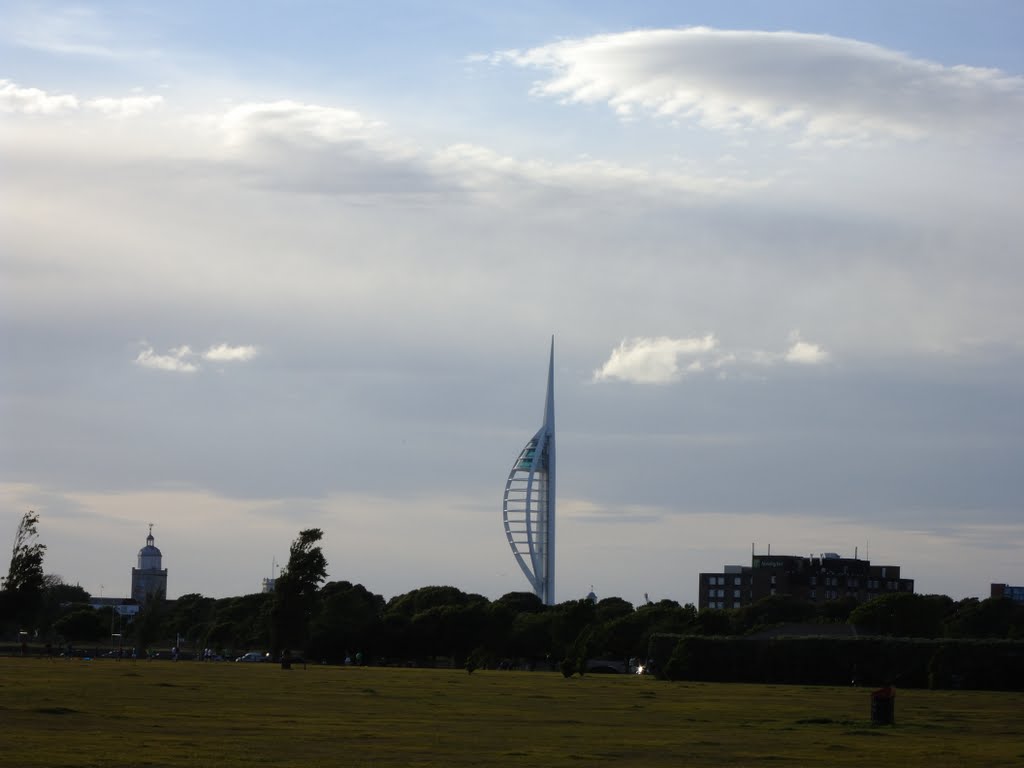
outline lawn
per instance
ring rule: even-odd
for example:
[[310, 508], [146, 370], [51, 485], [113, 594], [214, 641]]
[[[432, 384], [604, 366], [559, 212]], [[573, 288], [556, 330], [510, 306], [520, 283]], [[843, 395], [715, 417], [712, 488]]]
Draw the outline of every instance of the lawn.
[[282, 668], [265, 664], [0, 658], [0, 765], [13, 767], [156, 766], [577, 766], [602, 765], [671, 766], [917, 766], [1021, 766], [1024, 762], [1024, 693], [897, 691], [895, 727], [869, 725], [869, 690], [861, 688], [668, 683], [645, 677], [594, 674], [570, 679], [550, 673], [336, 667]]

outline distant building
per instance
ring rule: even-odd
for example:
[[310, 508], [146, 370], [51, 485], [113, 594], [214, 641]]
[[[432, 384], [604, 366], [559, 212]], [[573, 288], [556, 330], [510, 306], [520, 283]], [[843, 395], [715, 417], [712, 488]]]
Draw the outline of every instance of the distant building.
[[150, 598], [165, 599], [167, 592], [167, 569], [162, 567], [162, 553], [154, 544], [151, 523], [145, 545], [138, 553], [138, 567], [132, 569], [132, 577], [131, 598], [142, 605]]
[[990, 597], [1006, 597], [1016, 602], [1024, 604], [1024, 586], [1012, 586], [1005, 584], [997, 584], [993, 583], [991, 586]]
[[262, 593], [266, 594], [274, 592], [276, 583], [276, 578], [264, 577], [262, 580]]
[[90, 597], [89, 602], [90, 607], [97, 610], [109, 607], [116, 613], [124, 617], [132, 617], [138, 613], [140, 606], [136, 601], [130, 598], [102, 597]]
[[773, 595], [784, 595], [816, 604], [852, 597], [862, 602], [884, 594], [914, 591], [914, 580], [901, 578], [899, 565], [871, 565], [870, 561], [856, 558], [844, 558], [834, 553], [826, 553], [820, 556], [752, 555], [752, 566], [726, 565], [721, 573], [700, 573], [699, 578], [698, 608], [735, 609]]

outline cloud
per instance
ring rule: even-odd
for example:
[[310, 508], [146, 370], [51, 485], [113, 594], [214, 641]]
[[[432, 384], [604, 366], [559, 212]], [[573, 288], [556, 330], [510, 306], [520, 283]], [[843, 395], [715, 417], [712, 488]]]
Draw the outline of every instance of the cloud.
[[785, 361], [791, 363], [810, 365], [818, 364], [828, 360], [828, 355], [822, 347], [812, 343], [797, 340], [796, 339], [785, 354]]
[[284, 100], [242, 104], [204, 122], [213, 125], [234, 159], [259, 172], [265, 181], [287, 181], [309, 191], [344, 193], [353, 192], [387, 192], [400, 195], [465, 191], [488, 197], [509, 192], [567, 190], [618, 194], [627, 186], [646, 195], [674, 196], [681, 192], [720, 198], [767, 187], [769, 180], [717, 173], [708, 176], [664, 166], [653, 169], [588, 158], [556, 162], [536, 158], [522, 159], [471, 143], [455, 143], [430, 152], [389, 133], [386, 125], [355, 110]]
[[128, 118], [137, 117], [158, 107], [163, 103], [163, 97], [158, 95], [150, 96], [137, 96], [121, 98], [97, 98], [86, 102], [86, 106], [112, 118]]
[[916, 138], [935, 132], [1004, 131], [1024, 120], [1024, 78], [993, 69], [943, 65], [864, 42], [826, 35], [790, 32], [734, 31], [698, 28], [643, 30], [563, 41], [524, 51], [497, 53], [491, 60], [546, 70], [551, 76], [535, 85], [535, 94], [560, 98], [569, 103], [606, 103], [625, 119], [641, 113], [672, 119], [693, 120], [710, 129], [736, 131], [751, 127], [800, 131], [807, 138], [844, 142], [869, 140], [877, 136]]
[[790, 333], [790, 345], [784, 354], [761, 349], [723, 350], [714, 335], [676, 339], [668, 337], [647, 338], [643, 337], [625, 340], [614, 350], [602, 367], [594, 372], [593, 381], [616, 379], [635, 383], [662, 384], [677, 381], [686, 376], [715, 371], [721, 379], [726, 377], [726, 367], [745, 366], [752, 368], [761, 368], [782, 362], [805, 365], [821, 364], [829, 359], [828, 353], [819, 345], [801, 340], [799, 331]]
[[537, 159], [525, 160], [501, 154], [489, 148], [467, 144], [455, 144], [434, 153], [430, 159], [430, 167], [440, 173], [448, 174], [460, 185], [478, 190], [492, 188], [509, 181], [526, 183], [539, 189], [550, 188], [599, 191], [619, 193], [626, 187], [646, 195], [654, 193], [669, 196], [684, 193], [698, 194], [707, 197], [725, 197], [768, 187], [772, 181], [762, 178], [746, 178], [728, 174], [703, 175], [663, 166], [656, 169], [589, 158], [563, 162], [549, 162]]
[[22, 87], [6, 79], [0, 79], [0, 112], [34, 115], [57, 116], [77, 112], [83, 107], [112, 118], [128, 118], [137, 117], [158, 107], [163, 103], [163, 97], [159, 95], [122, 97], [124, 98], [103, 97], [82, 101], [77, 96], [69, 94], [51, 94], [41, 89]]
[[348, 142], [366, 143], [376, 140], [381, 134], [384, 124], [370, 119], [355, 111], [285, 100], [273, 102], [259, 102], [243, 104], [231, 109], [217, 120], [227, 144], [235, 146], [270, 140], [275, 140], [298, 144], [336, 144]]
[[52, 95], [40, 89], [34, 88], [25, 88], [5, 79], [0, 79], [0, 112], [46, 115], [56, 115], [77, 110], [79, 106], [79, 100], [74, 95]]
[[[81, 6], [63, 8], [47, 7], [32, 7], [37, 4], [26, 4], [22, 9], [7, 11], [5, 21], [5, 27], [0, 34], [2, 38], [20, 46], [51, 54], [109, 59], [115, 59], [140, 55], [114, 47], [117, 24], [100, 10]], [[116, 18], [122, 24], [130, 16], [121, 9]]]
[[[633, 165], [586, 157], [559, 161], [511, 156], [487, 147], [460, 142], [429, 151], [389, 132], [386, 125], [355, 110], [287, 100], [270, 102], [251, 102], [186, 121], [208, 149], [210, 137], [228, 152], [215, 158], [261, 184], [327, 194], [388, 194], [407, 197], [465, 192], [484, 199], [556, 192], [620, 195], [624, 187], [641, 196], [677, 200], [680, 194], [712, 199], [752, 193], [776, 183], [771, 177], [721, 171], [721, 167], [706, 174], [684, 164]], [[53, 116], [87, 111], [115, 119], [133, 119], [154, 111], [166, 104], [162, 95], [85, 98], [70, 94], [55, 95], [0, 79], [0, 111]]]
[[[194, 373], [201, 369], [200, 365], [194, 361], [198, 356], [188, 344], [172, 348], [165, 354], [157, 354], [152, 346], [146, 345], [133, 362], [143, 367], [159, 370], [182, 373]], [[201, 356], [203, 360], [214, 362], [244, 362], [253, 359], [258, 353], [258, 347], [250, 345], [240, 345], [234, 346], [223, 343], [208, 348]]]
[[253, 359], [258, 353], [258, 349], [254, 346], [249, 345], [233, 346], [226, 344], [219, 344], [221, 345], [212, 346], [203, 354], [203, 358], [209, 361], [226, 362], [247, 361]]
[[617, 379], [639, 383], [663, 384], [678, 380], [684, 373], [679, 366], [679, 357], [692, 356], [712, 351], [719, 344], [712, 334], [707, 336], [676, 339], [666, 337], [648, 338], [640, 337], [622, 341], [602, 367], [594, 372], [594, 381]]
[[143, 367], [152, 369], [182, 373], [192, 373], [198, 371], [199, 367], [188, 359], [194, 356], [189, 346], [184, 345], [169, 350], [168, 354], [157, 354], [152, 347], [148, 346], [139, 353], [134, 362]]

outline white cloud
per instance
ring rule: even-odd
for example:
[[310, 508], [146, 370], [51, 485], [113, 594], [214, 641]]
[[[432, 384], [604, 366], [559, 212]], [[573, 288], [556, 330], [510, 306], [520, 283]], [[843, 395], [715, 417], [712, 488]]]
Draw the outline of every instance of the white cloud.
[[258, 353], [258, 349], [254, 346], [249, 345], [233, 346], [226, 344], [219, 344], [221, 345], [211, 346], [203, 355], [204, 359], [211, 361], [224, 362], [247, 361], [253, 359]]
[[353, 110], [302, 103], [289, 100], [247, 103], [233, 108], [216, 119], [227, 145], [242, 146], [255, 142], [273, 140], [297, 144], [335, 144], [349, 142], [367, 142], [378, 140], [382, 135], [384, 126], [382, 122], [372, 120]]
[[163, 103], [163, 97], [159, 95], [122, 97], [101, 97], [83, 101], [73, 94], [51, 94], [41, 89], [28, 87], [22, 87], [6, 79], [0, 79], [0, 112], [34, 115], [56, 116], [79, 111], [83, 106], [108, 117], [119, 118], [127, 118], [136, 117], [155, 109]]
[[[678, 380], [683, 374], [679, 366], [679, 357], [706, 353], [714, 349], [718, 343], [713, 335], [678, 339], [666, 337], [649, 338], [641, 337], [622, 341], [602, 367], [594, 373], [594, 381], [616, 379], [640, 383], [667, 383]], [[694, 370], [690, 362], [688, 370]]]
[[136, 117], [155, 109], [163, 103], [163, 97], [159, 95], [138, 96], [119, 98], [112, 98], [108, 97], [93, 99], [86, 102], [86, 106], [99, 112], [109, 117], [118, 118], [127, 118]]
[[828, 359], [827, 353], [818, 345], [801, 341], [797, 341], [789, 348], [784, 359], [788, 362], [803, 364], [815, 364], [823, 362]]
[[198, 366], [191, 362], [189, 358], [193, 357], [193, 353], [189, 346], [185, 345], [168, 350], [168, 354], [157, 354], [152, 347], [148, 346], [139, 353], [134, 362], [140, 366], [157, 370], [185, 373], [191, 373], [199, 370]]
[[784, 357], [785, 361], [791, 363], [809, 365], [819, 364], [827, 361], [829, 357], [828, 353], [819, 345], [801, 340], [798, 332], [794, 331], [790, 337], [791, 344]]
[[711, 197], [723, 197], [770, 186], [771, 181], [761, 178], [754, 179], [725, 174], [701, 175], [663, 166], [656, 169], [589, 158], [566, 162], [549, 162], [537, 159], [525, 160], [501, 154], [489, 148], [466, 144], [457, 144], [445, 148], [431, 156], [430, 165], [436, 172], [452, 175], [460, 185], [478, 190], [488, 189], [510, 180], [529, 183], [537, 187], [616, 192], [628, 187], [643, 194], [663, 194], [693, 193]]
[[864, 141], [879, 135], [912, 138], [936, 132], [982, 129], [1004, 131], [1024, 120], [1024, 78], [997, 70], [963, 66], [948, 67], [868, 43], [826, 35], [790, 32], [728, 31], [697, 27], [681, 29], [642, 30], [563, 41], [529, 50], [500, 53], [492, 59], [549, 71], [552, 77], [535, 85], [535, 92], [574, 103], [606, 103], [624, 118], [639, 113], [697, 121], [712, 129], [734, 131], [753, 126], [779, 130], [798, 129], [807, 137], [825, 140]]
[[[122, 11], [110, 17], [100, 9], [81, 5], [59, 8], [52, 4], [39, 4], [31, 3], [17, 9], [5, 9], [5, 23], [0, 37], [17, 45], [43, 52], [62, 56], [89, 57], [113, 60], [144, 55], [152, 55], [152, 52], [131, 51], [120, 47], [116, 42], [120, 34], [118, 28], [130, 15]], [[136, 29], [125, 38], [130, 38], [139, 33]]]
[[[184, 121], [201, 136], [181, 136], [180, 146], [188, 146], [188, 139], [201, 138], [207, 148], [211, 136], [229, 151], [229, 161], [256, 175], [262, 185], [275, 184], [324, 193], [388, 193], [399, 195], [463, 191], [488, 199], [522, 193], [575, 192], [619, 195], [626, 186], [641, 196], [678, 200], [679, 193], [706, 198], [722, 198], [752, 193], [776, 183], [771, 177], [734, 173], [696, 171], [687, 164], [632, 165], [587, 157], [559, 161], [511, 156], [477, 144], [455, 143], [430, 152], [389, 133], [385, 124], [354, 110], [286, 100], [271, 102], [252, 102]], [[111, 118], [134, 118], [155, 111], [166, 103], [162, 95], [85, 98], [70, 94], [58, 95], [0, 80], [0, 111], [52, 116], [87, 111]]]
[[66, 94], [52, 95], [43, 90], [35, 88], [25, 88], [5, 79], [0, 79], [0, 111], [12, 113], [55, 115], [79, 109], [79, 102], [76, 96]]
[[253, 359], [259, 352], [258, 347], [251, 345], [240, 345], [234, 346], [224, 343], [211, 346], [200, 356], [188, 345], [171, 348], [166, 354], [158, 354], [149, 344], [138, 354], [134, 362], [143, 367], [160, 370], [183, 373], [193, 373], [201, 370], [200, 365], [195, 360], [200, 357], [209, 362], [244, 362]]
[[751, 369], [769, 367], [783, 362], [805, 365], [826, 363], [830, 356], [822, 346], [801, 340], [798, 330], [789, 335], [789, 346], [785, 352], [757, 349], [723, 350], [714, 335], [676, 339], [668, 337], [647, 338], [643, 337], [625, 340], [614, 350], [602, 367], [594, 372], [593, 381], [616, 379], [637, 383], [662, 384], [677, 381], [686, 376], [716, 372], [719, 378], [727, 377], [726, 369], [739, 367], [749, 374]]

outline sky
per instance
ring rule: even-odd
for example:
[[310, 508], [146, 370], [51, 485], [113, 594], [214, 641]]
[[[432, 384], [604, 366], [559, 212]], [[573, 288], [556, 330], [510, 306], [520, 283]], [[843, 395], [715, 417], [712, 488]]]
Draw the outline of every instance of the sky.
[[451, 585], [492, 598], [529, 588], [505, 540], [500, 510], [506, 475], [543, 416], [549, 345], [554, 337], [558, 462], [556, 596], [697, 601], [698, 573], [750, 562], [751, 551], [809, 555], [832, 552], [901, 567], [918, 592], [987, 597], [990, 582], [1024, 583], [1024, 244], [1020, 212], [1024, 110], [1024, 5], [1012, 0], [701, 2], [270, 2], [0, 2], [0, 529], [4, 552], [24, 511], [38, 511], [46, 570], [99, 596], [125, 596], [150, 523], [168, 573], [168, 595], [231, 596], [259, 591], [302, 528], [321, 527], [330, 580], [347, 580], [389, 597], [426, 585]]

